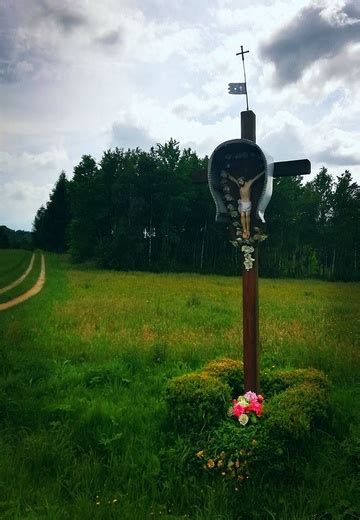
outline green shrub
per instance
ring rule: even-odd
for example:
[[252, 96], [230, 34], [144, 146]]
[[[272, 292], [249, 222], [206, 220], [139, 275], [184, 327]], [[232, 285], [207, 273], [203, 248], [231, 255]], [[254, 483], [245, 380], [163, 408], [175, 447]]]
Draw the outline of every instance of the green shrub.
[[264, 414], [263, 418], [269, 431], [271, 436], [283, 437], [293, 441], [298, 440], [305, 439], [308, 435], [313, 424], [318, 420], [325, 419], [328, 402], [327, 391], [314, 383], [306, 382], [301, 384], [291, 387], [270, 399], [266, 407], [264, 407]]
[[230, 393], [229, 386], [218, 379], [206, 373], [192, 373], [171, 379], [168, 383], [166, 390], [166, 398], [168, 409], [169, 422], [176, 432], [190, 434], [195, 433], [199, 433], [204, 429], [210, 428], [226, 417], [226, 413], [231, 398]]
[[261, 374], [261, 379], [260, 383], [261, 389], [265, 397], [267, 397], [282, 392], [288, 388], [305, 382], [313, 384], [320, 388], [327, 389], [329, 388], [329, 381], [326, 375], [321, 371], [311, 368], [306, 369], [293, 369], [289, 370], [279, 369], [274, 370], [268, 369], [263, 370]]
[[223, 382], [229, 385], [232, 397], [236, 398], [240, 395], [244, 393], [244, 381], [243, 364], [241, 361], [225, 358], [211, 361], [204, 367], [203, 372], [219, 379]]
[[251, 425], [246, 428], [242, 427], [233, 420], [229, 419], [224, 421], [215, 429], [211, 433], [205, 441], [199, 443], [199, 450], [194, 450], [192, 461], [197, 467], [207, 472], [211, 475], [238, 480], [244, 480], [249, 477], [250, 464], [258, 458], [256, 452], [258, 445], [258, 436], [260, 424]]
[[272, 473], [294, 473], [297, 466], [292, 463], [304, 442], [308, 440], [310, 433], [316, 422], [324, 420], [327, 414], [329, 381], [323, 373], [314, 369], [278, 370], [265, 370], [263, 379], [264, 407], [263, 415], [255, 422], [242, 426], [234, 418], [226, 417], [226, 411], [231, 402], [230, 391], [234, 398], [244, 393], [243, 382], [243, 363], [229, 359], [218, 359], [207, 364], [201, 373], [193, 373], [170, 380], [167, 390], [167, 399], [171, 426], [177, 432], [185, 434], [188, 446], [186, 458], [191, 467], [205, 471], [210, 475], [239, 480], [244, 480], [256, 474], [260, 477], [266, 471]]
[[293, 462], [297, 444], [284, 438], [271, 434], [264, 420], [260, 420], [254, 424], [249, 424], [244, 427], [240, 425], [234, 420], [229, 418], [212, 431], [206, 440], [200, 439], [196, 449], [194, 448], [191, 461], [194, 470], [205, 472], [211, 477], [241, 481], [251, 478], [262, 478], [265, 473], [281, 475], [290, 471], [294, 473], [292, 465], [289, 461]]
[[250, 476], [263, 475], [264, 471], [272, 473], [282, 473], [295, 470], [297, 465], [289, 464], [297, 454], [298, 447], [308, 438], [311, 428], [315, 424], [316, 420], [324, 417], [327, 405], [327, 395], [325, 390], [311, 383], [304, 383], [288, 389], [265, 402], [263, 416], [255, 423], [242, 426], [233, 418], [229, 418], [223, 421], [214, 429], [198, 438], [192, 454], [192, 464], [194, 468], [200, 468], [210, 475], [244, 481]]

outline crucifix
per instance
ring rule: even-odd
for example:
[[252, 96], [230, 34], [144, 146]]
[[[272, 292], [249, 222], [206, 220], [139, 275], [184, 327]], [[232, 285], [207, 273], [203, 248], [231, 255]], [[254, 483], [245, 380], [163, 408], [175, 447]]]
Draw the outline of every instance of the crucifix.
[[[241, 251], [243, 259], [242, 285], [243, 293], [243, 345], [244, 383], [245, 391], [260, 392], [259, 383], [260, 371], [258, 292], [258, 245], [266, 238], [264, 212], [271, 198], [274, 177], [306, 175], [311, 171], [310, 161], [306, 159], [290, 161], [276, 162], [256, 144], [256, 117], [254, 112], [249, 110], [248, 103], [244, 56], [248, 51], [241, 50], [237, 55], [242, 55], [244, 74], [244, 83], [230, 83], [228, 90], [230, 94], [246, 94], [247, 110], [241, 112], [241, 138], [229, 140], [218, 145], [210, 157], [207, 174], [207, 180], [216, 208], [216, 221], [227, 223], [231, 243]], [[201, 178], [198, 174], [196, 181], [201, 183]]]

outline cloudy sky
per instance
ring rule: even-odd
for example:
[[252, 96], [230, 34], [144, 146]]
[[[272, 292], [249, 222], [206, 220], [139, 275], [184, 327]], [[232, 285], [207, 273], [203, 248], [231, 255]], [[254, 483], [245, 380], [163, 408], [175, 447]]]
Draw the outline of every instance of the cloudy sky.
[[323, 164], [335, 175], [348, 169], [360, 183], [360, 0], [354, 0], [57, 0], [0, 0], [0, 98], [1, 121], [0, 160], [0, 224], [15, 229], [30, 230], [36, 210], [48, 200], [49, 193], [62, 169], [69, 177], [83, 154], [91, 154], [99, 161], [104, 150], [116, 146], [125, 148], [139, 146], [144, 149], [173, 137], [180, 141], [181, 147], [192, 147], [201, 155], [210, 154], [220, 142], [239, 136], [239, 112], [246, 108], [244, 96], [232, 96], [227, 93], [227, 83], [243, 81], [241, 59], [235, 55], [242, 45], [251, 52], [245, 56], [250, 108], [257, 114], [257, 143], [277, 160], [309, 158], [315, 174]]

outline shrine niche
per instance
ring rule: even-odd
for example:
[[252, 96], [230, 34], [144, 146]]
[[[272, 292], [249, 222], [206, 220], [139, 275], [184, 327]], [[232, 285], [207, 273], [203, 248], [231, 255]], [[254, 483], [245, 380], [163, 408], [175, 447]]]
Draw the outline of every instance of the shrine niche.
[[248, 139], [234, 139], [220, 144], [214, 151], [209, 161], [208, 174], [209, 187], [216, 206], [216, 221], [228, 223], [229, 227], [230, 241], [237, 247], [254, 244], [266, 238], [264, 213], [272, 195], [273, 173], [273, 163], [271, 158], [265, 155], [258, 145]]

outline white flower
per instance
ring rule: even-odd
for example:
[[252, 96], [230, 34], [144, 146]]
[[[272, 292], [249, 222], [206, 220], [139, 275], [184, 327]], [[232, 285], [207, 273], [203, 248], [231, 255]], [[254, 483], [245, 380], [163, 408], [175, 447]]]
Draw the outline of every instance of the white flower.
[[249, 419], [248, 415], [244, 414], [241, 414], [238, 419], [240, 424], [244, 426], [248, 423]]
[[232, 201], [234, 200], [233, 198], [230, 194], [226, 194], [224, 198], [226, 198], [224, 199], [228, 201]]
[[230, 213], [231, 217], [235, 218], [238, 217], [238, 212], [236, 211], [231, 211]]
[[245, 255], [249, 253], [252, 253], [254, 251], [254, 247], [246, 245], [244, 245], [241, 250], [245, 253]]
[[256, 241], [260, 241], [258, 242], [264, 241], [267, 237], [267, 235], [263, 234], [256, 234], [253, 236], [253, 240]]

